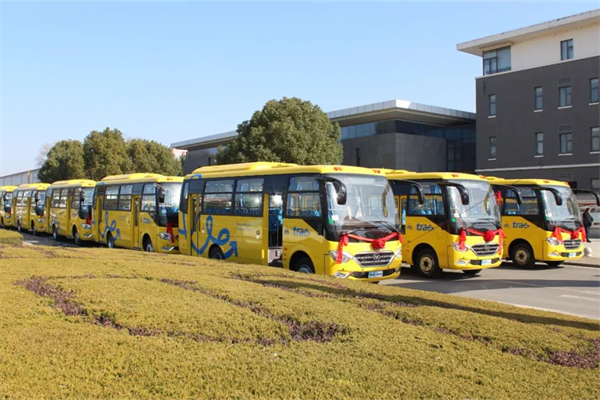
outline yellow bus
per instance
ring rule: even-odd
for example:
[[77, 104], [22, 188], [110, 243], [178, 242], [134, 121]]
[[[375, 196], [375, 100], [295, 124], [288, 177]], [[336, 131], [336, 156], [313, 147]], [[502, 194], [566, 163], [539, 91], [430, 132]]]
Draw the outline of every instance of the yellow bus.
[[12, 226], [12, 221], [13, 215], [12, 211], [13, 193], [17, 186], [0, 186], [0, 227], [4, 228]]
[[82, 245], [84, 241], [90, 241], [95, 240], [92, 228], [91, 219], [91, 209], [94, 189], [96, 182], [91, 180], [81, 179], [74, 179], [54, 182], [48, 190], [48, 196], [47, 206], [49, 218], [47, 232], [51, 234], [55, 240], [59, 240], [64, 237], [73, 239], [77, 245]]
[[401, 237], [392, 192], [384, 174], [365, 168], [345, 166], [301, 166], [294, 164], [258, 162], [199, 168], [185, 178], [180, 205], [180, 250], [183, 254], [280, 267], [304, 273], [314, 273], [373, 282], [398, 277], [401, 264]]
[[47, 188], [51, 185], [44, 183], [32, 183], [30, 184], [21, 184], [13, 191], [13, 211], [14, 209], [13, 223], [19, 232], [26, 230], [31, 230], [35, 235], [39, 232], [45, 232], [44, 207]]
[[110, 176], [97, 183], [93, 203], [94, 214], [95, 234], [99, 243], [105, 243], [110, 248], [118, 247], [140, 249], [151, 252], [170, 253], [179, 253], [177, 232], [179, 204], [183, 177], [175, 177], [146, 173], [135, 173], [126, 175]]
[[[582, 224], [578, 205], [574, 192], [566, 182], [540, 179], [505, 179], [493, 177], [487, 177], [488, 181], [494, 186], [502, 202], [501, 212], [503, 228], [506, 234], [506, 245], [504, 249], [503, 256], [511, 259], [516, 266], [528, 268], [534, 266], [536, 261], [541, 261], [551, 266], [559, 266], [563, 261], [578, 259], [583, 256], [585, 236], [585, 231]], [[514, 192], [505, 190], [506, 184], [519, 189], [522, 200], [522, 205], [517, 203]], [[600, 206], [600, 196], [595, 192], [583, 190], [574, 190], [583, 193], [592, 193]]]
[[392, 186], [401, 218], [401, 232], [405, 235], [404, 254], [405, 261], [414, 269], [426, 277], [435, 278], [441, 276], [443, 269], [461, 270], [468, 275], [477, 275], [482, 269], [500, 266], [502, 259], [502, 235], [500, 213], [490, 183], [478, 176], [461, 173], [430, 172], [424, 173], [409, 172], [402, 170], [386, 170], [386, 175]]

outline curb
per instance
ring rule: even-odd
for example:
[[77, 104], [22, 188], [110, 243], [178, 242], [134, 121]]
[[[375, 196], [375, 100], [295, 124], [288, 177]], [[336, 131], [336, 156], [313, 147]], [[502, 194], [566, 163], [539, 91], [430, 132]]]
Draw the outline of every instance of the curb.
[[581, 266], [586, 267], [596, 268], [600, 268], [600, 260], [598, 260], [598, 261], [596, 264], [592, 263], [581, 262], [573, 261], [574, 262], [569, 261], [565, 261], [564, 264], [565, 265]]

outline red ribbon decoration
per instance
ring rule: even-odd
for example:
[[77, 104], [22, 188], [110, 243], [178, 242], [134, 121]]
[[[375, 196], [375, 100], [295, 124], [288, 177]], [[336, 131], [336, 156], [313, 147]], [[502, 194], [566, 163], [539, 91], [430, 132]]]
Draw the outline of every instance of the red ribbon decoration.
[[574, 240], [578, 239], [581, 233], [581, 240], [586, 243], [586, 235], [584, 227], [581, 227], [573, 231], [566, 230], [559, 227], [555, 227], [553, 231], [552, 236], [560, 242], [562, 243], [563, 241], [562, 234], [560, 233], [567, 233], [571, 235], [571, 239]]
[[174, 243], [175, 240], [173, 231], [173, 227], [172, 223], [167, 223], [166, 230], [170, 235], [171, 241], [171, 243]]
[[483, 232], [469, 228], [461, 228], [460, 232], [459, 237], [458, 245], [460, 250], [465, 250], [466, 241], [467, 235], [467, 231], [475, 235], [482, 236], [486, 242], [490, 242], [494, 240], [495, 236], [498, 235], [499, 237], [499, 247], [497, 253], [502, 254], [503, 242], [505, 235], [502, 229], [492, 230], [488, 230]]
[[383, 238], [373, 239], [359, 236], [352, 234], [342, 233], [340, 239], [338, 246], [338, 251], [336, 261], [339, 265], [342, 261], [343, 248], [348, 245], [350, 238], [366, 242], [370, 242], [373, 249], [378, 250], [385, 248], [386, 242], [398, 236], [400, 243], [403, 243], [403, 239], [401, 234], [397, 232], [394, 232], [389, 235]]
[[91, 224], [91, 216], [88, 215], [85, 221], [86, 224], [89, 225]]
[[502, 195], [500, 191], [497, 191], [495, 194], [496, 201], [498, 206], [501, 206], [502, 204], [502, 199], [503, 201]]

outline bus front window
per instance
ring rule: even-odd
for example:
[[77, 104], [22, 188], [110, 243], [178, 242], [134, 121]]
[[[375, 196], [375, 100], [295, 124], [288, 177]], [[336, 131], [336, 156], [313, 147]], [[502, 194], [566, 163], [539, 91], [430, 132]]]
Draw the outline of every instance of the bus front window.
[[159, 208], [158, 221], [159, 226], [167, 226], [167, 223], [171, 223], [174, 227], [178, 225], [178, 217], [180, 196], [182, 187], [182, 183], [160, 183], [160, 186], [165, 190], [165, 197], [164, 202], [158, 204]]
[[358, 235], [371, 238], [377, 238], [399, 230], [399, 223], [393, 194], [390, 186], [386, 178], [375, 176], [335, 175], [331, 177], [342, 182], [346, 188], [346, 204], [338, 204], [338, 195], [335, 185], [330, 182], [326, 182], [327, 204], [327, 220], [329, 228], [334, 232], [335, 240], [339, 240], [340, 234], [352, 232]]
[[81, 219], [86, 219], [91, 215], [91, 211], [93, 199], [94, 188], [89, 187], [91, 188], [83, 188], [82, 190], [84, 194], [84, 199], [80, 204], [80, 210], [79, 215]]
[[451, 220], [457, 228], [471, 228], [479, 230], [495, 230], [501, 227], [500, 217], [500, 213], [493, 190], [489, 183], [481, 181], [466, 181], [461, 180], [455, 182], [464, 186], [469, 195], [469, 204], [463, 204], [461, 198], [459, 190], [455, 187], [451, 186], [447, 187], [447, 191], [449, 199], [450, 213]]
[[5, 194], [4, 205], [4, 211], [10, 213], [11, 211], [12, 206], [13, 194], [12, 192]]
[[582, 226], [580, 219], [580, 214], [577, 200], [571, 189], [567, 187], [556, 186], [552, 188], [558, 190], [562, 198], [562, 205], [558, 207], [554, 195], [549, 190], [543, 190], [539, 191], [541, 195], [544, 208], [544, 214], [547, 221], [549, 221], [552, 226], [557, 226], [566, 229], [572, 230], [577, 229]]
[[35, 209], [36, 215], [43, 215], [45, 203], [46, 193], [46, 191], [38, 191], [37, 194], [37, 201], [35, 204]]

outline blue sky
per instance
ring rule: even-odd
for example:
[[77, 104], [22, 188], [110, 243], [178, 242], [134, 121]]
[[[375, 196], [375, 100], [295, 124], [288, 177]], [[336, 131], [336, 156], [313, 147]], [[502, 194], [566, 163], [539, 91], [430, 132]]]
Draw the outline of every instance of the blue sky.
[[172, 3], [108, 2], [27, 3], [1, 2], [1, 113], [0, 176], [36, 167], [34, 160], [41, 145], [64, 139], [83, 139], [92, 129], [119, 128], [128, 138], [139, 137], [156, 140], [165, 144], [235, 129], [238, 123], [248, 118], [269, 99], [294, 96], [309, 100], [328, 111], [398, 98], [444, 107], [475, 111], [474, 77], [481, 74], [480, 58], [456, 51], [457, 43], [597, 8], [597, 2], [577, 3], [427, 3]]

